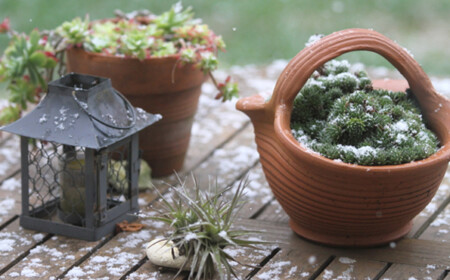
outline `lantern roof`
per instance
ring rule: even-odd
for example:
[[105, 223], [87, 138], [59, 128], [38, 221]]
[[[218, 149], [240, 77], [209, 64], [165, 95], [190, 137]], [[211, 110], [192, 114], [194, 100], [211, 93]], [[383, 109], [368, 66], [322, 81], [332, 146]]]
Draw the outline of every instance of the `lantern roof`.
[[146, 113], [143, 109], [133, 107], [128, 100], [112, 87], [110, 79], [100, 77], [70, 73], [48, 84], [48, 92], [34, 110], [15, 122], [1, 128], [0, 130], [26, 137], [68, 145], [99, 149], [109, 146], [149, 126], [160, 119], [162, 115]]

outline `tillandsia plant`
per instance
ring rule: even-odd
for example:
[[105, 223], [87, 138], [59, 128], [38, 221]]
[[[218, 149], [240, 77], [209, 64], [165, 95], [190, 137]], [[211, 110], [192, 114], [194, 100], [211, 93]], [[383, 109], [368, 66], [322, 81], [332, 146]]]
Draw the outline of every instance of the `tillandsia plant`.
[[162, 209], [159, 216], [151, 218], [163, 222], [170, 226], [173, 230], [171, 234], [164, 239], [178, 249], [180, 256], [186, 256], [186, 260], [176, 275], [187, 268], [190, 272], [189, 279], [212, 279], [213, 275], [217, 272], [221, 279], [231, 279], [232, 275], [237, 277], [235, 271], [229, 262], [235, 262], [245, 266], [250, 266], [239, 262], [224, 250], [229, 247], [245, 247], [256, 248], [255, 245], [265, 243], [241, 238], [255, 232], [249, 231], [232, 229], [233, 222], [244, 203], [243, 199], [244, 191], [247, 183], [244, 179], [233, 191], [234, 195], [229, 199], [225, 193], [231, 191], [232, 187], [219, 188], [217, 182], [209, 185], [209, 190], [201, 190], [195, 178], [193, 178], [194, 185], [193, 194], [189, 193], [185, 180], [178, 179], [180, 186], [172, 187], [173, 196], [170, 200], [160, 194], [162, 201]]
[[294, 137], [306, 147], [328, 158], [354, 164], [365, 165], [395, 165], [423, 159], [435, 153], [439, 147], [439, 142], [435, 134], [427, 128], [422, 117], [420, 109], [411, 91], [399, 92], [373, 89], [371, 81], [363, 70], [353, 73], [349, 72], [351, 65], [346, 61], [332, 60], [316, 71], [307, 82], [295, 99], [291, 119], [291, 127]]
[[26, 110], [29, 103], [34, 103], [38, 102], [41, 92], [45, 92], [47, 87], [47, 83], [52, 79], [53, 72], [59, 61], [54, 46], [56, 43], [51, 42], [53, 37], [51, 32], [41, 32], [34, 30], [29, 34], [19, 33], [11, 29], [8, 17], [0, 25], [0, 32], [9, 35], [11, 40], [0, 61], [0, 82], [6, 82], [9, 93], [11, 105], [3, 109], [0, 113], [0, 125], [8, 123], [18, 119], [21, 115], [22, 111]]
[[216, 35], [206, 24], [202, 24], [199, 19], [195, 19], [191, 7], [183, 9], [180, 1], [168, 11], [159, 15], [155, 15], [147, 11], [142, 11], [125, 14], [117, 11], [118, 17], [110, 20], [96, 21], [91, 21], [86, 17], [85, 19], [77, 18], [69, 22], [63, 23], [57, 30], [58, 34], [62, 36], [70, 47], [81, 47], [90, 52], [126, 57], [134, 57], [142, 60], [147, 58], [173, 56], [178, 57], [178, 66], [188, 63], [192, 64], [208, 74], [219, 91], [216, 98], [225, 101], [237, 96], [238, 91], [237, 84], [231, 82], [229, 77], [224, 83], [218, 83], [211, 72], [218, 68], [218, 51], [225, 51], [225, 44], [221, 36]]
[[221, 36], [217, 36], [206, 24], [201, 24], [201, 20], [195, 19], [191, 8], [184, 9], [179, 2], [168, 11], [160, 15], [154, 15], [147, 11], [134, 12], [127, 14], [117, 11], [118, 17], [110, 20], [96, 21], [90, 21], [88, 17], [84, 19], [76, 18], [69, 22], [65, 22], [53, 30], [47, 31], [34, 30], [29, 34], [18, 33], [11, 28], [8, 17], [0, 23], [0, 34], [6, 34], [10, 36], [11, 40], [0, 61], [0, 82], [8, 83], [7, 88], [10, 98], [11, 105], [0, 112], [0, 126], [18, 119], [29, 104], [39, 102], [41, 92], [46, 92], [47, 83], [54, 79], [55, 68], [60, 76], [65, 72], [64, 51], [69, 48], [82, 47], [87, 51], [125, 57], [134, 57], [140, 59], [156, 57], [176, 56], [178, 61], [174, 68], [186, 64], [192, 64], [208, 74], [219, 91], [216, 98], [225, 101], [238, 96], [238, 86], [228, 78], [223, 83], [217, 82], [212, 73], [218, 66], [217, 52], [225, 50], [225, 44]]

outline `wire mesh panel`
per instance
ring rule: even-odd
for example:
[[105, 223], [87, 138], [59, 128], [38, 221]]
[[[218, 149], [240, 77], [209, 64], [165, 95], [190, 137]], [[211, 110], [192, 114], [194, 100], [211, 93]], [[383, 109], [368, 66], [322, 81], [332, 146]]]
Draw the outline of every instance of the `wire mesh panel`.
[[28, 197], [28, 211], [32, 217], [33, 216], [50, 219], [56, 210], [57, 204], [61, 195], [61, 190], [59, 187], [58, 176], [60, 167], [59, 166], [61, 155], [62, 146], [51, 143], [46, 143], [44, 146], [42, 142], [36, 142], [35, 145], [30, 145], [28, 156], [28, 184], [29, 188]]
[[[44, 231], [69, 235], [73, 235], [69, 232], [74, 227], [94, 229], [115, 222], [135, 208], [132, 200], [137, 201], [137, 182], [132, 182], [137, 180], [138, 169], [134, 168], [139, 160], [135, 148], [131, 149], [133, 140], [137, 141], [137, 135], [123, 140], [105, 149], [97, 150], [81, 147], [70, 146], [52, 142], [34, 141], [31, 145], [29, 140], [23, 142], [22, 152], [26, 151], [26, 160], [21, 163], [27, 165], [23, 177], [26, 186], [21, 187], [25, 192], [22, 198], [26, 200], [22, 215], [31, 218], [31, 229], [38, 225], [37, 221], [47, 221], [51, 226]], [[65, 229], [60, 226], [66, 224], [70, 225], [71, 229]], [[58, 224], [56, 232], [52, 226]]]

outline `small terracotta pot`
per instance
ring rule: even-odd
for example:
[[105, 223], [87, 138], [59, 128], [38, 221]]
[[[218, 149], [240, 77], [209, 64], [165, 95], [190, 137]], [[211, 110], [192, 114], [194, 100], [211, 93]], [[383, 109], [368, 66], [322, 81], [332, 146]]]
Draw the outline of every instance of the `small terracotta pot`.
[[[429, 79], [415, 60], [402, 48], [384, 36], [374, 31], [359, 29], [350, 29], [331, 34], [303, 50], [292, 59], [279, 77], [271, 100], [267, 102], [260, 96], [253, 96], [239, 100], [236, 107], [250, 117], [255, 129], [255, 136], [261, 162], [268, 182], [275, 196], [290, 218], [290, 226], [297, 234], [313, 241], [336, 246], [371, 246], [384, 244], [403, 237], [411, 228], [413, 218], [427, 205], [434, 195], [446, 171], [450, 155], [450, 101], [436, 93]], [[291, 133], [290, 118], [294, 99], [307, 80], [315, 70], [326, 62], [347, 52], [358, 50], [366, 50], [378, 53], [394, 65], [406, 79], [419, 102], [424, 116], [427, 120], [431, 129], [437, 134], [442, 146], [438, 152], [426, 159], [410, 163], [392, 166], [364, 166], [348, 164], [331, 160], [310, 151], [297, 142]]]
[[140, 146], [143, 151], [143, 158], [151, 165], [153, 177], [158, 177], [168, 175], [181, 169], [189, 143], [191, 129], [201, 90], [201, 85], [206, 80], [206, 76], [201, 70], [194, 68], [192, 64], [180, 67], [175, 56], [140, 60], [136, 58], [120, 57], [96, 53], [87, 52], [79, 48], [72, 48], [67, 51], [67, 71], [88, 74], [111, 78], [112, 86], [126, 96], [133, 106], [141, 108], [150, 113], [163, 115], [162, 120], [140, 132]]

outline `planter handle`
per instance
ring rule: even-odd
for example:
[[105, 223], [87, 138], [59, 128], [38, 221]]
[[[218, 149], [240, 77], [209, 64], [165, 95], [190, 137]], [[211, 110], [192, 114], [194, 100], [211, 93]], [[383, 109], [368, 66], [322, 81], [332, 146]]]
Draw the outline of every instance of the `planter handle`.
[[136, 123], [136, 114], [134, 108], [131, 104], [119, 91], [115, 90], [114, 89], [115, 94], [121, 99], [122, 99], [128, 110], [126, 111], [130, 112], [131, 116], [130, 124], [126, 126], [119, 126], [111, 124], [108, 123], [91, 114], [83, 105], [79, 100], [76, 95], [76, 91], [72, 91], [72, 96], [75, 101], [84, 112], [92, 119], [98, 122], [107, 127], [115, 129], [120, 130], [130, 129], [134, 127]]
[[[343, 54], [348, 52], [362, 50], [371, 51], [380, 54], [398, 69], [408, 82], [411, 89], [421, 105], [425, 118], [434, 123], [431, 119], [438, 119], [444, 117], [438, 115], [450, 113], [450, 105], [449, 100], [438, 94], [436, 92], [431, 82], [420, 66], [406, 50], [388, 38], [379, 33], [372, 30], [360, 29], [349, 29], [337, 32], [322, 38], [311, 46], [307, 47], [297, 54], [288, 64], [278, 79], [271, 99], [265, 108], [275, 116], [284, 111], [289, 110], [289, 116], [292, 109], [294, 99], [298, 93], [315, 70], [326, 62]], [[450, 123], [446, 123], [441, 121], [437, 121], [438, 125], [432, 129], [441, 131], [445, 130], [450, 132]], [[447, 140], [449, 138], [448, 133], [445, 133]]]

